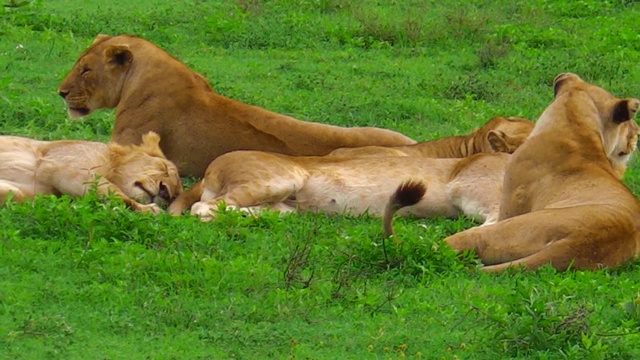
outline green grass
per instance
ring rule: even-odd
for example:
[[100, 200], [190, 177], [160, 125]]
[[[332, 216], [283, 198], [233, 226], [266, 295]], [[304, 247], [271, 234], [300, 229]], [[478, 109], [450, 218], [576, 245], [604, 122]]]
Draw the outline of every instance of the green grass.
[[[377, 359], [412, 358], [435, 359], [640, 359], [640, 260], [603, 271], [559, 273], [548, 267], [535, 271], [486, 275], [477, 270], [478, 263], [471, 255], [458, 256], [440, 242], [445, 236], [474, 225], [466, 219], [396, 220], [396, 236], [385, 244], [392, 267], [386, 267], [379, 218], [306, 214], [250, 218], [228, 211], [209, 224], [189, 217], [178, 218], [132, 213], [116, 201], [91, 195], [83, 199], [41, 197], [23, 205], [10, 204], [0, 209], [0, 358], [23, 359]], [[102, 110], [81, 121], [69, 120], [55, 88], [96, 34], [136, 33], [156, 43], [208, 78], [215, 90], [227, 96], [303, 119], [346, 126], [371, 125], [395, 129], [420, 140], [465, 133], [496, 115], [521, 116], [535, 119], [552, 99], [551, 81], [558, 72], [572, 71], [622, 97], [640, 97], [640, 44], [636, 27], [640, 8], [634, 1], [470, 1], [466, 2], [341, 0], [136, 1], [111, 2], [56, 0], [0, 9], [0, 132], [44, 139], [74, 138], [108, 141], [114, 113]], [[640, 194], [640, 165], [634, 160], [624, 180], [636, 195]]]

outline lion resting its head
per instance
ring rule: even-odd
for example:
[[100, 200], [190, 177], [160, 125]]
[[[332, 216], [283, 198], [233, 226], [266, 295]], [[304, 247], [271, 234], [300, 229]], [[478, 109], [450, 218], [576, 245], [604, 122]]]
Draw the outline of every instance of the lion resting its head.
[[0, 203], [4, 203], [9, 196], [18, 201], [40, 194], [67, 195], [78, 197], [86, 194], [92, 186], [96, 186], [98, 193], [103, 195], [112, 194], [122, 199], [127, 206], [138, 211], [160, 212], [158, 205], [166, 206], [182, 192], [181, 180], [174, 164], [165, 158], [159, 147], [160, 137], [154, 133], [144, 135], [140, 146], [131, 145], [125, 146], [113, 143], [107, 144], [96, 142], [71, 140], [49, 141], [42, 141], [12, 136], [0, 136]]
[[303, 121], [233, 100], [215, 93], [202, 75], [193, 72], [178, 60], [148, 41], [129, 35], [111, 36], [99, 35], [92, 44], [79, 58], [59, 87], [58, 92], [63, 97], [72, 118], [82, 117], [100, 108], [116, 108], [116, 117], [112, 135], [112, 141], [126, 145], [140, 143], [143, 134], [153, 130], [161, 136], [161, 147], [166, 156], [177, 165], [182, 175], [202, 176], [209, 163], [218, 156], [234, 150], [259, 150], [296, 155], [325, 155], [337, 148], [373, 145], [389, 146], [413, 144], [415, 141], [399, 133], [380, 128], [347, 128]]
[[[430, 195], [425, 201], [416, 200], [400, 213], [423, 218], [437, 216], [456, 217], [463, 213], [469, 216], [488, 223], [497, 221], [504, 170], [509, 155], [504, 153], [483, 153], [464, 158], [432, 158], [420, 156], [380, 157], [343, 157], [339, 156], [305, 157], [254, 151], [236, 151], [219, 156], [209, 165], [204, 179], [179, 196], [169, 207], [170, 214], [179, 215], [190, 206], [191, 213], [206, 221], [212, 219], [221, 205], [251, 212], [267, 209], [282, 211], [312, 211], [316, 212], [383, 215], [389, 197], [396, 189], [401, 181], [407, 177], [425, 183]], [[503, 139], [504, 133], [497, 133], [495, 137], [500, 137], [499, 146], [493, 151], [501, 151], [509, 140]]]
[[[636, 144], [631, 144], [637, 136], [637, 128], [629, 124], [640, 105], [640, 100], [617, 98], [601, 88], [584, 81], [574, 74], [559, 74], [554, 81], [555, 99], [542, 114], [529, 138], [512, 156], [506, 167], [499, 221], [495, 224], [467, 230], [449, 237], [444, 240], [456, 250], [474, 249], [486, 265], [486, 271], [500, 271], [512, 266], [523, 266], [531, 270], [548, 263], [560, 271], [572, 267], [576, 269], [594, 269], [617, 265], [632, 258], [640, 253], [640, 208], [638, 200], [619, 179], [621, 175], [614, 162], [608, 159], [608, 154], [615, 154], [618, 146], [634, 148]], [[626, 153], [619, 151], [623, 159]]]

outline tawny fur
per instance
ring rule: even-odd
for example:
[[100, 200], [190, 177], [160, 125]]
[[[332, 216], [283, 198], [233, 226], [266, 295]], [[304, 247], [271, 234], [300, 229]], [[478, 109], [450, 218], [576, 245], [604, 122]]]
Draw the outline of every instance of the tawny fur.
[[638, 136], [640, 129], [636, 122], [632, 120], [620, 124], [620, 140], [618, 144], [616, 144], [609, 153], [608, 156], [611, 161], [614, 170], [618, 178], [622, 179], [626, 171], [628, 162], [633, 154], [637, 149]]
[[[485, 221], [483, 225], [495, 223], [498, 217], [498, 205], [500, 201], [502, 192], [497, 186], [502, 186], [503, 177], [495, 178], [495, 182], [485, 179], [484, 184], [474, 184], [474, 176], [486, 176], [486, 174], [479, 174], [469, 173], [468, 162], [476, 161], [471, 156], [469, 160], [461, 161], [451, 177], [451, 189], [457, 189], [459, 194], [463, 194], [462, 199], [465, 195], [467, 200], [458, 203], [474, 204], [475, 208], [462, 211], [469, 214], [475, 214], [480, 213], [489, 214], [489, 221]], [[608, 157], [609, 161], [612, 166], [617, 177], [621, 180], [626, 171], [628, 163], [637, 148], [638, 134], [639, 128], [635, 121], [631, 120], [621, 124], [618, 137], [607, 140], [614, 143]], [[394, 233], [392, 223], [394, 214], [401, 209], [415, 204], [420, 201], [425, 194], [426, 186], [421, 180], [412, 180], [401, 184], [390, 198], [383, 215], [383, 234], [388, 237]], [[483, 195], [484, 202], [478, 203], [473, 201], [477, 195], [473, 190], [478, 186], [487, 185], [488, 194]], [[502, 162], [500, 167], [494, 168], [493, 170], [504, 173], [506, 163]], [[496, 142], [496, 149], [506, 149], [501, 147]]]
[[58, 89], [68, 108], [71, 118], [79, 118], [101, 108], [116, 108], [116, 117], [111, 140], [121, 144], [139, 144], [143, 134], [153, 130], [161, 136], [161, 147], [166, 156], [177, 165], [182, 176], [202, 176], [209, 163], [220, 155], [235, 150], [260, 150], [295, 155], [325, 155], [337, 148], [373, 145], [389, 146], [415, 144], [414, 140], [394, 131], [370, 127], [348, 128], [302, 121], [228, 98], [214, 92], [203, 76], [190, 70], [181, 62], [150, 42], [130, 35], [111, 36], [99, 35], [92, 44], [79, 58]]
[[0, 203], [4, 203], [9, 197], [18, 202], [38, 194], [69, 195], [75, 197], [83, 196], [93, 186], [97, 186], [98, 193], [105, 195], [111, 193], [120, 198], [132, 209], [157, 213], [162, 210], [157, 205], [166, 205], [182, 192], [182, 187], [176, 166], [165, 158], [158, 145], [160, 139], [157, 134], [151, 133], [144, 136], [141, 146], [126, 146], [86, 141], [67, 140], [55, 141], [40, 141], [27, 138], [11, 136], [0, 136]]
[[390, 147], [374, 146], [368, 146], [356, 148], [343, 148], [332, 151], [330, 155], [335, 156], [352, 157], [408, 156], [438, 158], [460, 158], [470, 156], [474, 154], [495, 152], [495, 147], [501, 147], [503, 152], [512, 153], [527, 137], [534, 127], [534, 122], [527, 119], [516, 117], [494, 117], [477, 129], [466, 135], [447, 137], [423, 142], [416, 144]]
[[[400, 214], [421, 217], [443, 216], [456, 217], [463, 213], [482, 221], [493, 221], [497, 220], [502, 175], [508, 154], [502, 153], [479, 154], [466, 158], [441, 159], [417, 157], [378, 157], [350, 158], [330, 156], [320, 157], [296, 157], [280, 154], [252, 151], [238, 151], [223, 155], [211, 163], [202, 182], [180, 196], [169, 208], [169, 212], [177, 216], [191, 206], [191, 213], [207, 220], [213, 217], [221, 202], [230, 207], [251, 211], [268, 208], [284, 211], [319, 211], [327, 213], [346, 213], [357, 215], [365, 212], [378, 216], [382, 215], [390, 197], [406, 177], [415, 178], [425, 182], [429, 188], [429, 200], [400, 210]], [[497, 144], [502, 150], [510, 148], [509, 142], [514, 138], [505, 138]]]
[[630, 129], [624, 125], [632, 119], [640, 104], [638, 99], [619, 99], [601, 88], [585, 82], [573, 74], [559, 74], [554, 81], [555, 99], [542, 114], [528, 140], [515, 152], [507, 165], [501, 201], [499, 223], [472, 229], [448, 237], [445, 241], [456, 250], [474, 249], [486, 266], [485, 271], [501, 271], [511, 266], [522, 266], [530, 270], [549, 263], [558, 270], [573, 269], [595, 269], [618, 265], [640, 254], [640, 207], [637, 199], [620, 180], [620, 170], [613, 167], [606, 154], [616, 153], [617, 139], [627, 137], [624, 133]]

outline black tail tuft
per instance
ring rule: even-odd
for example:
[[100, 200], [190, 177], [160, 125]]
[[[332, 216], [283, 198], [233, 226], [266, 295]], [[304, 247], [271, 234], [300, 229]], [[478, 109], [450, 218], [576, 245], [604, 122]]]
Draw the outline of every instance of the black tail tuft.
[[423, 182], [419, 181], [410, 180], [402, 183], [397, 189], [393, 197], [399, 209], [400, 208], [414, 205], [420, 201], [425, 194], [427, 189]]
[[390, 198], [385, 209], [383, 217], [383, 231], [385, 236], [388, 237], [393, 234], [392, 224], [393, 216], [399, 209], [417, 204], [422, 199], [426, 192], [427, 188], [423, 182], [419, 181], [410, 180], [402, 183]]

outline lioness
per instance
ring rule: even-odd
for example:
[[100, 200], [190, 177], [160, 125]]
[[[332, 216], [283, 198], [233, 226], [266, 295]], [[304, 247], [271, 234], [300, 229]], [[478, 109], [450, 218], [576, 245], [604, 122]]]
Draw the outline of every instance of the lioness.
[[446, 242], [457, 250], [474, 249], [486, 266], [484, 271], [501, 271], [511, 266], [523, 266], [530, 270], [549, 263], [556, 269], [595, 269], [617, 265], [632, 258], [640, 253], [640, 208], [638, 200], [619, 179], [619, 175], [606, 158], [614, 150], [616, 144], [610, 140], [620, 136], [621, 126], [632, 119], [640, 104], [639, 99], [619, 99], [601, 88], [583, 81], [576, 74], [559, 74], [554, 81], [555, 99], [542, 114], [528, 140], [515, 152], [507, 165], [501, 202], [499, 220], [496, 224], [470, 229], [446, 238]]
[[369, 146], [354, 148], [342, 148], [334, 150], [330, 155], [335, 156], [354, 157], [377, 156], [415, 156], [439, 158], [457, 158], [466, 157], [474, 154], [494, 152], [496, 145], [500, 147], [507, 145], [512, 145], [503, 152], [512, 153], [525, 140], [534, 127], [534, 123], [527, 119], [516, 117], [494, 117], [477, 129], [466, 135], [446, 137], [429, 141], [422, 142], [415, 144], [389, 147], [375, 146]]
[[295, 155], [325, 155], [337, 148], [373, 145], [389, 146], [413, 144], [414, 140], [394, 131], [370, 127], [348, 128], [302, 121], [224, 97], [213, 91], [203, 76], [190, 70], [181, 62], [147, 40], [129, 35], [110, 36], [99, 35], [77, 61], [57, 90], [66, 103], [70, 118], [80, 118], [99, 108], [116, 108], [116, 117], [111, 141], [126, 145], [139, 143], [143, 134], [153, 130], [161, 136], [161, 147], [166, 156], [177, 165], [182, 176], [202, 176], [211, 161], [222, 154], [235, 150], [260, 150]]
[[[219, 157], [210, 164], [203, 180], [177, 198], [168, 209], [171, 214], [178, 215], [191, 205], [191, 213], [207, 220], [214, 216], [220, 202], [224, 202], [227, 206], [249, 210], [267, 208], [283, 211], [320, 211], [328, 213], [348, 213], [356, 215], [366, 212], [375, 215], [382, 215], [389, 197], [407, 174], [428, 183], [430, 196], [428, 201], [403, 209], [401, 215], [411, 214], [418, 217], [429, 217], [437, 215], [455, 217], [463, 212], [482, 221], [497, 221], [501, 182], [507, 154], [478, 154], [469, 158], [454, 158], [444, 159], [407, 156], [401, 157], [378, 157], [350, 158], [329, 156], [319, 157], [297, 157], [280, 154], [254, 151], [235, 151]], [[525, 139], [520, 137], [504, 137], [504, 133], [496, 133], [495, 151], [504, 151], [518, 145], [510, 142], [515, 139], [521, 143]]]
[[[494, 158], [490, 158], [484, 154], [477, 154], [459, 162], [457, 166], [451, 173], [444, 194], [448, 202], [460, 209], [459, 213], [483, 222], [482, 226], [497, 222], [499, 215], [499, 206], [502, 195], [502, 188], [506, 164], [509, 157], [505, 155], [493, 154]], [[425, 199], [424, 196], [430, 184], [427, 179], [414, 178], [410, 175], [404, 176], [412, 179], [402, 183], [391, 196], [385, 208], [383, 216], [383, 228], [385, 236], [389, 236], [393, 234], [392, 222], [394, 214], [401, 209], [411, 206], [427, 207], [441, 203], [443, 194], [437, 194], [431, 199], [431, 191]], [[632, 155], [636, 151], [637, 145], [639, 128], [635, 121], [631, 120], [621, 124], [617, 137], [605, 141], [613, 144], [612, 149], [607, 156], [617, 178], [622, 179]], [[499, 149], [505, 150], [510, 147], [496, 142], [495, 146]]]
[[40, 194], [68, 195], [76, 197], [83, 196], [95, 183], [99, 194], [112, 193], [123, 200], [125, 204], [133, 210], [158, 213], [162, 210], [157, 205], [166, 205], [182, 192], [181, 180], [174, 164], [166, 159], [159, 147], [160, 137], [154, 133], [144, 135], [140, 146], [124, 146], [112, 143], [108, 144], [96, 142], [74, 140], [42, 141], [13, 136], [0, 136], [0, 203], [4, 203], [11, 193], [12, 199], [18, 201]]

